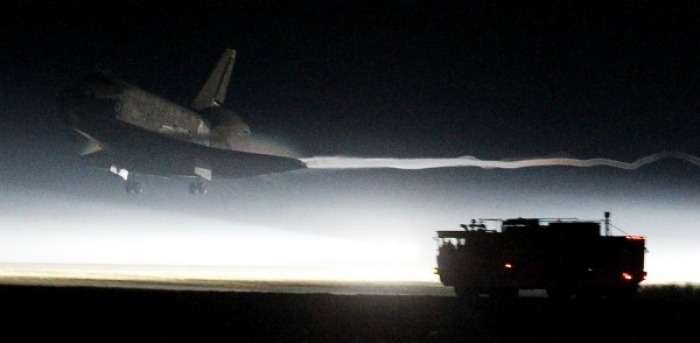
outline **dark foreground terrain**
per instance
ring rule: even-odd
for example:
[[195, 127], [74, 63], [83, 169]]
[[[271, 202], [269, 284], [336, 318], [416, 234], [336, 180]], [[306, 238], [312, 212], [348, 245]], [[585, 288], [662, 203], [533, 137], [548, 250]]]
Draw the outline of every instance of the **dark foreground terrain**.
[[475, 342], [611, 341], [626, 342], [659, 340], [695, 339], [700, 321], [700, 302], [694, 297], [663, 297], [662, 293], [626, 301], [597, 300], [585, 302], [574, 299], [560, 303], [543, 297], [524, 297], [510, 301], [481, 298], [469, 303], [461, 303], [449, 296], [342, 295], [133, 289], [80, 287], [0, 286], [0, 331], [4, 341], [59, 340], [119, 341], [180, 339], [193, 342], [220, 341], [238, 342], [249, 341], [303, 342], [308, 341], [341, 342]]

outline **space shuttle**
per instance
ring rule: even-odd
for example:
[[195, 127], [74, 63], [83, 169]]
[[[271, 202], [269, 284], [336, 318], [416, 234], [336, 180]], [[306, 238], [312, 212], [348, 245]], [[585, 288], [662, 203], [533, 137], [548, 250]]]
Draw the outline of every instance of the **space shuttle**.
[[187, 107], [144, 90], [108, 72], [94, 71], [86, 74], [75, 84], [58, 97], [58, 105], [63, 118], [70, 128], [88, 140], [88, 146], [79, 157], [90, 166], [110, 171], [125, 181], [126, 192], [139, 194], [142, 189], [140, 182], [134, 178], [139, 174], [148, 175], [188, 177], [194, 179], [189, 188], [191, 193], [206, 193], [206, 183], [214, 177], [237, 178], [283, 172], [307, 167], [302, 161], [290, 157], [247, 152], [237, 149], [250, 139], [251, 133], [250, 127], [233, 111], [225, 107], [225, 101], [237, 52], [229, 48], [224, 51], [202, 87]]

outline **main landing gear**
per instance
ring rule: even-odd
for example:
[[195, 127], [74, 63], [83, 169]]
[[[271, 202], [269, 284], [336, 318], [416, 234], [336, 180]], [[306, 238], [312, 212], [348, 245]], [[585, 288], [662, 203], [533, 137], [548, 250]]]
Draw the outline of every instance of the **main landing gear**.
[[132, 179], [130, 179], [125, 181], [125, 189], [127, 193], [133, 193], [140, 194], [142, 191], [142, 187], [141, 183]]
[[109, 170], [114, 174], [122, 178], [125, 182], [125, 191], [128, 193], [133, 193], [140, 194], [142, 191], [142, 187], [141, 183], [135, 180], [133, 175], [128, 170], [124, 168], [120, 168], [115, 165], [112, 165]]
[[[140, 194], [142, 191], [142, 186], [141, 182], [136, 181], [134, 174], [129, 172], [126, 168], [120, 168], [113, 164], [110, 168], [110, 172], [118, 176], [125, 181], [125, 192], [130, 193]], [[204, 177], [198, 176], [196, 180], [189, 185], [189, 192], [192, 194], [206, 194], [208, 190], [207, 187], [207, 183], [210, 179]], [[205, 175], [211, 175], [205, 173]]]
[[190, 182], [189, 190], [191, 194], [198, 194], [196, 193], [202, 194], [206, 194], [207, 192], [207, 188], [205, 183], [204, 180], [200, 179], [196, 181], [191, 183]]

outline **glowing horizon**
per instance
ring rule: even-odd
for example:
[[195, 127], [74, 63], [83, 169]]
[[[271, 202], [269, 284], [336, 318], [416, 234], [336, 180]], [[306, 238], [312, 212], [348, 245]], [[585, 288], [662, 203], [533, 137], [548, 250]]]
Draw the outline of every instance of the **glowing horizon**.
[[[199, 218], [183, 215], [164, 221], [166, 214], [145, 211], [134, 214], [142, 217], [140, 225], [134, 228], [129, 219], [100, 222], [99, 213], [72, 225], [66, 225], [47, 218], [29, 223], [14, 218], [4, 224], [17, 230], [0, 232], [4, 248], [0, 250], [0, 265], [110, 266], [148, 269], [152, 266], [168, 267], [170, 271], [177, 269], [184, 271], [175, 273], [178, 277], [205, 275], [210, 278], [224, 278], [266, 280], [322, 280], [425, 281], [434, 279], [431, 273], [434, 261], [422, 259], [420, 248], [401, 241], [389, 242], [373, 239], [339, 238], [321, 234], [299, 232], [212, 219], [206, 221], [207, 230], [202, 230]], [[125, 218], [117, 210], [114, 217]]]
[[[0, 232], [0, 238], [5, 244], [0, 253], [0, 275], [20, 277], [76, 277], [90, 279], [136, 279], [143, 280], [164, 278], [179, 279], [294, 281], [374, 281], [439, 282], [438, 277], [432, 273], [437, 252], [430, 237], [424, 237], [425, 247], [415, 246], [400, 240], [343, 238], [314, 233], [308, 233], [208, 219], [206, 232], [192, 224], [200, 221], [195, 217], [182, 216], [163, 222], [164, 213], [151, 213], [149, 218], [144, 216], [142, 226], [127, 229], [128, 220], [97, 223], [99, 215], [68, 227], [45, 220], [30, 224], [11, 219], [6, 224], [22, 230]], [[690, 246], [678, 248], [659, 247], [663, 242], [652, 240], [652, 253], [646, 256], [645, 261], [648, 278], [642, 284], [683, 283], [700, 283], [700, 274], [679, 261], [696, 259]], [[168, 230], [148, 230], [156, 219]], [[384, 224], [379, 220], [375, 230], [380, 230]], [[348, 223], [349, 228], [358, 223]]]

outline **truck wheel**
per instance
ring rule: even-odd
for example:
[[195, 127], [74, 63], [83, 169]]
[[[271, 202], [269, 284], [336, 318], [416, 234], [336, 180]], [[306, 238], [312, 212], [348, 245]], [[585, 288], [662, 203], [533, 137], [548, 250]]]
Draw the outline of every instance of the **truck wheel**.
[[619, 300], [624, 300], [633, 299], [637, 298], [639, 294], [637, 288], [628, 286], [623, 286], [621, 287], [611, 287], [606, 293], [608, 299]]
[[513, 299], [517, 298], [519, 293], [517, 288], [507, 287], [503, 287], [505, 288], [501, 288], [493, 289], [491, 292], [491, 297], [495, 298], [506, 299]]
[[565, 288], [547, 288], [546, 291], [549, 298], [556, 300], [566, 300], [571, 299], [572, 295], [572, 292]]
[[454, 288], [455, 295], [459, 298], [462, 299], [473, 299], [478, 297], [479, 293], [478, 289], [472, 287], [456, 286]]
[[576, 291], [576, 297], [577, 299], [588, 300], [593, 300], [600, 299], [602, 296], [602, 291], [596, 287], [585, 287], [587, 288], [583, 288]]

